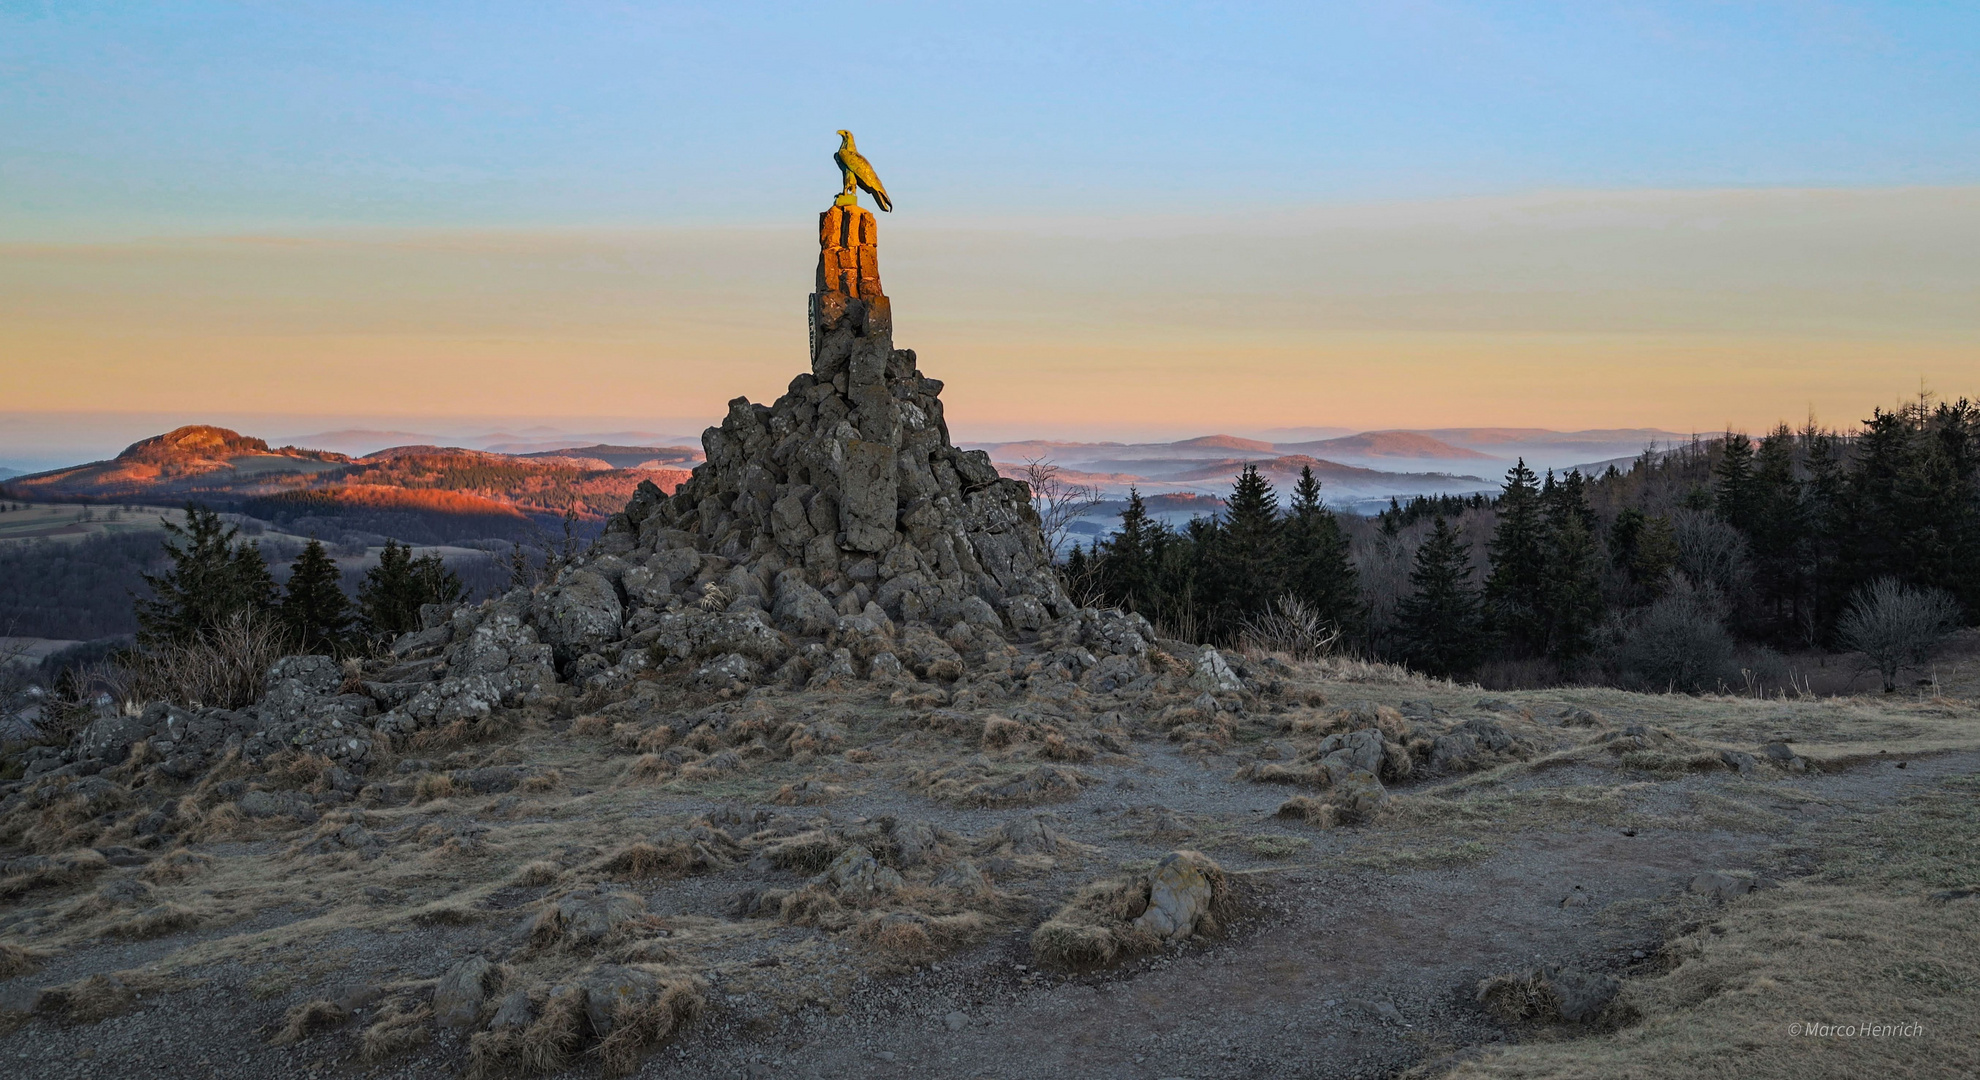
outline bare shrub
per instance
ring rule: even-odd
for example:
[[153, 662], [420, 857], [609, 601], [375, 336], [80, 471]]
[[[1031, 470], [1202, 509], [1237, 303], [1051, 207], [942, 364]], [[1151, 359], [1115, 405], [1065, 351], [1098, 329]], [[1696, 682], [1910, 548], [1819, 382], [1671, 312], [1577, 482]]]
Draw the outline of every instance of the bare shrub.
[[1858, 590], [1837, 626], [1838, 640], [1847, 648], [1862, 652], [1880, 674], [1886, 693], [1895, 691], [1898, 672], [1924, 663], [1944, 638], [1959, 624], [1960, 606], [1950, 594], [1937, 588], [1906, 586], [1893, 577], [1883, 577]]
[[1101, 491], [1096, 487], [1069, 482], [1061, 476], [1059, 466], [1041, 458], [1027, 460], [1023, 478], [1029, 486], [1033, 505], [1039, 516], [1047, 550], [1056, 557], [1073, 522], [1096, 507], [1102, 500]]
[[1735, 645], [1725, 627], [1720, 604], [1712, 590], [1697, 588], [1682, 573], [1673, 573], [1662, 597], [1619, 624], [1613, 659], [1621, 684], [1634, 690], [1695, 692], [1715, 687], [1723, 680], [1736, 676]]
[[251, 704], [263, 695], [266, 671], [287, 652], [290, 642], [283, 626], [270, 616], [244, 611], [231, 616], [221, 627], [202, 637], [185, 642], [160, 645], [129, 654], [124, 663], [128, 698], [143, 701], [165, 699], [185, 705], [203, 705], [236, 708]]
[[1735, 597], [1743, 593], [1752, 575], [1748, 544], [1745, 537], [1738, 529], [1711, 513], [1685, 509], [1672, 513], [1673, 537], [1677, 547], [1677, 567], [1694, 585], [1716, 589], [1722, 596]]
[[1287, 594], [1280, 596], [1268, 611], [1244, 618], [1240, 624], [1240, 647], [1248, 652], [1284, 653], [1296, 659], [1310, 659], [1329, 654], [1339, 640], [1339, 630], [1322, 619], [1319, 612], [1294, 595]]

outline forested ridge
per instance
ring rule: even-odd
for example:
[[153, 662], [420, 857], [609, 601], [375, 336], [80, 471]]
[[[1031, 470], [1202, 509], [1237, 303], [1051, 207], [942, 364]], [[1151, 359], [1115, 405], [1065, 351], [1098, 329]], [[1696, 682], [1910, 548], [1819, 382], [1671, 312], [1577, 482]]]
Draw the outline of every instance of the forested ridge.
[[1225, 512], [1174, 529], [1150, 517], [1138, 495], [1131, 499], [1119, 530], [1068, 560], [1068, 577], [1096, 601], [1126, 605], [1180, 633], [1233, 644], [1296, 615], [1336, 635], [1333, 647], [1451, 675], [1519, 663], [1549, 679], [1600, 679], [1657, 687], [1706, 688], [1733, 675], [1734, 649], [1800, 650], [1860, 647], [1861, 623], [1852, 621], [1882, 582], [1897, 595], [1969, 623], [1980, 608], [1980, 407], [1965, 399], [1878, 411], [1854, 431], [1778, 427], [1756, 439], [1738, 432], [1641, 457], [1627, 469], [1540, 476], [1519, 462], [1496, 495], [1423, 497], [1366, 519], [1328, 512], [1309, 473], [1282, 510], [1276, 492], [1250, 467], [1239, 474]]

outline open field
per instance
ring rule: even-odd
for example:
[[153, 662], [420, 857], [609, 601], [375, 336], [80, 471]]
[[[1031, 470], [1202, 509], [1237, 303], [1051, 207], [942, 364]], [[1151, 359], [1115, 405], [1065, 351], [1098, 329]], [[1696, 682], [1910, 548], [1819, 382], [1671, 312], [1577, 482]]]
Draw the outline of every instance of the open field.
[[[482, 1064], [589, 1076], [618, 1063], [652, 1076], [886, 1077], [1625, 1076], [1750, 1076], [1958, 1076], [1980, 1031], [1979, 899], [1936, 899], [1980, 881], [1980, 710], [1971, 698], [1919, 694], [1791, 701], [1571, 690], [1494, 695], [1367, 664], [1250, 658], [1248, 691], [1213, 702], [1173, 680], [1129, 694], [1034, 679], [1011, 692], [919, 682], [754, 690], [732, 700], [664, 681], [600, 711], [578, 698], [415, 739], [354, 784], [304, 758], [262, 775], [224, 764], [205, 777], [173, 782], [136, 758], [102, 776], [167, 788], [178, 804], [178, 840], [150, 846], [129, 826], [15, 810], [5, 825], [17, 853], [108, 852], [67, 872], [10, 868], [0, 940], [13, 977], [0, 981], [1, 1057], [32, 1063], [24, 1075], [431, 1076]], [[617, 963], [681, 988], [680, 1032], [649, 1056], [617, 1057], [574, 1027], [546, 1058], [436, 1023], [434, 984], [476, 955], [494, 964], [482, 1016], [519, 987], [542, 1020], [549, 988]], [[1176, 849], [1200, 850], [1228, 875], [1233, 906], [1220, 926], [1184, 943], [1081, 962], [1033, 933], [1092, 884], [1131, 879]], [[1322, 739], [1366, 724], [1385, 730], [1502, 732], [1502, 750], [1396, 776], [1358, 824], [1280, 810], [1337, 796], [1302, 773]], [[1479, 981], [1548, 964], [1622, 980], [1614, 1005], [1585, 1023], [1503, 1018], [1476, 1001]], [[1923, 1030], [1894, 1038], [1793, 1037], [1788, 1022], [1855, 1023], [1866, 1016]], [[833, 875], [854, 848], [876, 855], [861, 872], [893, 881], [861, 892]], [[614, 903], [626, 912], [594, 937], [574, 928]]]

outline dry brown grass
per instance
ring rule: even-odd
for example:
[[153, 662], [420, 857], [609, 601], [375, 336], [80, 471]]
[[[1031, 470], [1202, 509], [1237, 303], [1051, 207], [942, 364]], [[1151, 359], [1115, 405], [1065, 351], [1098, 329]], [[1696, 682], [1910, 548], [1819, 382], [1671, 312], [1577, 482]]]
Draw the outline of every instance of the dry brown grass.
[[364, 1031], [361, 1040], [361, 1057], [365, 1062], [375, 1064], [389, 1059], [427, 1042], [431, 1039], [430, 1020], [433, 1012], [429, 1006], [415, 1003], [405, 998], [391, 998], [380, 1007], [377, 1020]]
[[9, 900], [40, 888], [63, 887], [85, 883], [108, 869], [108, 862], [101, 853], [87, 848], [63, 852], [51, 856], [47, 865], [34, 869], [10, 875], [0, 881], [0, 900]]
[[147, 863], [139, 873], [140, 878], [154, 885], [173, 884], [190, 880], [210, 870], [215, 862], [212, 856], [191, 851], [185, 848], [178, 848]]
[[648, 1051], [700, 1016], [707, 1002], [699, 983], [682, 980], [668, 983], [652, 1000], [643, 1003], [621, 1002], [614, 1012], [612, 1030], [596, 1047], [606, 1076], [625, 1076], [635, 1071]]
[[285, 1015], [282, 1026], [270, 1041], [273, 1046], [291, 1045], [311, 1036], [340, 1026], [350, 1019], [350, 1012], [337, 1003], [318, 999], [292, 1007]]
[[179, 904], [167, 902], [150, 907], [129, 918], [110, 924], [102, 932], [108, 936], [132, 939], [146, 939], [195, 928], [206, 920], [205, 913]]
[[64, 1022], [74, 1024], [93, 1024], [126, 1011], [145, 994], [183, 988], [187, 985], [184, 980], [139, 970], [126, 970], [105, 974], [99, 974], [38, 991], [34, 1004], [34, 1012]]
[[33, 973], [39, 969], [42, 962], [49, 958], [50, 953], [10, 943], [0, 943], [0, 979], [9, 979]]
[[546, 860], [538, 860], [527, 863], [518, 869], [509, 881], [514, 885], [530, 887], [551, 885], [560, 880], [563, 870], [557, 863]]

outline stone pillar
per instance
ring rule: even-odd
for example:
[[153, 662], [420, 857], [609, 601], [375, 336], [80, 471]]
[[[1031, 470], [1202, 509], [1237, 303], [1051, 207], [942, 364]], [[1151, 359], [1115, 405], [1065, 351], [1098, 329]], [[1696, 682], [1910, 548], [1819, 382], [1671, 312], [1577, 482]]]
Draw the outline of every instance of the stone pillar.
[[815, 289], [820, 293], [834, 292], [871, 301], [883, 295], [879, 275], [877, 249], [877, 223], [872, 213], [856, 205], [835, 205], [820, 215], [820, 235], [821, 253]]
[[[811, 353], [816, 368], [822, 354], [839, 352], [851, 343], [841, 341], [836, 348], [828, 347], [827, 339], [837, 330], [849, 330], [852, 337], [891, 339], [890, 303], [882, 290], [878, 269], [877, 223], [872, 213], [854, 204], [836, 204], [820, 215], [820, 255], [810, 307]], [[842, 357], [830, 356], [819, 375], [826, 378], [843, 361]]]

